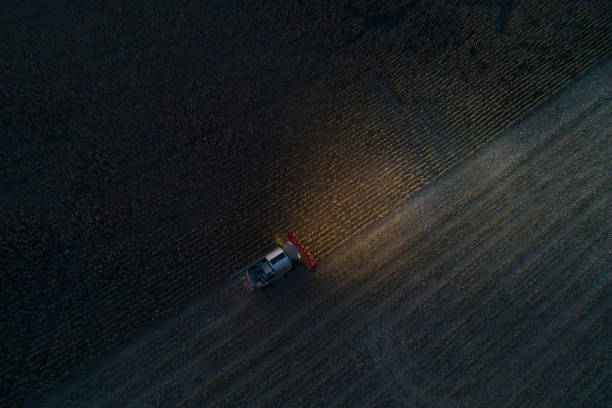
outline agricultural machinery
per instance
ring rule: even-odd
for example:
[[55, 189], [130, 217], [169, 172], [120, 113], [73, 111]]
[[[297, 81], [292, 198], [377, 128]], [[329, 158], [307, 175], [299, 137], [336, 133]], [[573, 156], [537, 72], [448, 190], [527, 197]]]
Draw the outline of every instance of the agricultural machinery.
[[292, 270], [295, 264], [301, 262], [309, 269], [317, 265], [317, 261], [306, 245], [300, 240], [296, 233], [293, 232], [286, 235], [287, 241], [285, 245], [277, 247], [264, 256], [240, 271], [232, 275], [231, 279], [242, 277], [246, 285], [251, 289], [262, 289], [271, 285], [274, 280]]

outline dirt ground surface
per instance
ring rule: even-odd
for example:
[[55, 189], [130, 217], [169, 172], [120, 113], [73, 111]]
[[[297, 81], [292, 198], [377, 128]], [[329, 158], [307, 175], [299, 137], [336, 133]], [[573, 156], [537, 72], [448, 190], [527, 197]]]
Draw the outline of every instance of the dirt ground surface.
[[496, 138], [493, 142], [420, 192], [378, 224], [372, 225], [322, 259], [319, 267], [312, 271], [300, 270], [267, 292], [251, 292], [236, 283], [228, 283], [212, 296], [195, 301], [175, 318], [148, 332], [73, 383], [49, 394], [42, 406], [271, 407], [275, 406], [418, 407], [547, 407], [570, 406], [607, 407], [612, 403], [612, 270], [612, 227], [610, 193], [612, 189], [612, 61], [607, 61]]
[[[134, 392], [119, 386], [108, 398], [166, 403], [184, 401], [241, 402], [249, 385], [262, 405], [304, 400], [316, 405], [317, 397], [354, 389], [343, 397], [348, 405], [371, 387], [388, 397], [374, 379], [399, 392], [388, 401], [403, 404], [418, 389], [416, 404], [445, 404], [443, 397], [469, 405], [468, 395], [483, 391], [471, 383], [448, 389], [466, 371], [445, 371], [471, 357], [479, 368], [473, 349], [445, 355], [445, 344], [422, 345], [441, 330], [455, 330], [443, 341], [468, 341], [463, 327], [472, 327], [475, 348], [484, 345], [474, 322], [460, 311], [466, 308], [496, 340], [503, 332], [511, 345], [514, 334], [499, 320], [484, 324], [482, 308], [461, 301], [447, 310], [460, 316], [456, 328], [448, 323], [430, 326], [447, 313], [437, 305], [453, 294], [440, 287], [436, 303], [427, 296], [426, 287], [397, 293], [424, 293], [427, 307], [391, 310], [375, 306], [401, 285], [433, 284], [425, 276], [455, 276], [456, 268], [472, 271], [457, 285], [478, 285], [481, 270], [489, 273], [483, 294], [523, 271], [520, 260], [536, 262], [535, 270], [589, 271], [600, 266], [598, 230], [608, 225], [597, 218], [608, 204], [587, 194], [605, 195], [607, 165], [566, 155], [565, 145], [542, 149], [546, 161], [520, 168], [521, 180], [542, 187], [541, 197], [519, 189], [524, 185], [498, 183], [483, 169], [484, 188], [467, 176], [464, 187], [435, 187], [498, 137], [591, 70], [606, 65], [612, 51], [612, 3], [606, 0], [556, 1], [421, 0], [375, 1], [221, 0], [168, 2], [23, 0], [11, 2], [2, 13], [0, 73], [0, 308], [4, 311], [0, 327], [0, 406], [22, 406], [81, 380], [121, 350], [159, 328], [160, 349], [147, 345], [145, 354], [168, 365], [152, 378], [148, 396], [143, 377], [133, 373]], [[285, 288], [267, 297], [246, 296], [227, 285], [227, 277], [269, 249], [275, 240], [295, 229], [323, 261], [315, 274], [296, 273]], [[443, 195], [409, 220], [422, 229], [391, 241], [370, 231], [415, 204], [425, 188]], [[186, 381], [177, 344], [164, 337], [165, 330], [190, 314], [190, 309], [202, 317], [191, 322], [203, 336], [179, 330], [193, 345], [180, 344], [194, 356], [193, 380]], [[609, 366], [586, 354], [575, 369], [578, 383], [595, 403], [601, 379], [609, 379]], [[312, 337], [323, 335], [335, 345], [346, 341], [344, 330], [350, 330], [354, 358], [337, 363], [335, 354], [305, 363], [306, 353], [327, 343]], [[560, 133], [594, 155], [609, 150], [590, 130]], [[473, 375], [516, 378], [497, 348], [482, 358], [499, 358], [497, 369]], [[584, 101], [582, 126], [602, 126], [606, 115]], [[547, 134], [574, 111], [570, 103], [556, 120], [541, 116], [541, 134]], [[579, 217], [568, 238], [554, 222], [557, 213]], [[504, 263], [503, 247], [520, 243], [524, 251]], [[295, 340], [305, 348], [291, 360], [283, 353]], [[97, 400], [109, 384], [96, 380], [89, 391]], [[291, 394], [299, 377], [313, 395]], [[291, 376], [255, 378], [280, 367]], [[589, 245], [582, 259], [571, 233]], [[535, 152], [536, 143], [499, 153]], [[549, 298], [546, 308], [562, 307], [565, 298]], [[587, 321], [581, 336], [610, 337], [590, 330]], [[390, 314], [388, 323], [363, 310]], [[564, 249], [545, 246], [547, 234]], [[525, 390], [548, 389], [547, 379]], [[350, 382], [345, 369], [365, 383]], [[156, 380], [167, 379], [168, 396]], [[593, 102], [604, 92], [591, 87]], [[545, 325], [545, 313], [530, 324]], [[199, 347], [216, 351], [204, 358]], [[355, 307], [354, 315], [342, 314], [346, 307]], [[340, 383], [318, 374], [342, 377]], [[165, 376], [176, 368], [176, 381]], [[580, 178], [579, 168], [594, 177]], [[168, 358], [159, 358], [166, 343]], [[418, 329], [423, 341], [409, 334]], [[516, 406], [530, 397], [516, 397]], [[124, 379], [130, 370], [118, 369]]]

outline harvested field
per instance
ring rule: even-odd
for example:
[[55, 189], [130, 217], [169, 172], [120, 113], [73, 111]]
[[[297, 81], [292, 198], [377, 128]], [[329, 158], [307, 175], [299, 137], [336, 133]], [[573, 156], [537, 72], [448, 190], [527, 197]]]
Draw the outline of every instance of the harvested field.
[[56, 391], [44, 401], [44, 406], [283, 406], [443, 407], [450, 406], [576, 406], [605, 407], [612, 403], [612, 337], [611, 208], [612, 100], [611, 61], [606, 62], [520, 122], [503, 132], [489, 145], [397, 208], [390, 216], [359, 233], [325, 257], [314, 272], [301, 271], [266, 293], [252, 293], [235, 284], [224, 285], [212, 296], [198, 300], [173, 319], [148, 332], [70, 385]]
[[[371, 228], [394, 216], [437, 180], [479, 152], [504, 131], [610, 57], [612, 9], [610, 1], [435, 1], [345, 2], [274, 0], [247, 2], [241, 0], [164, 2], [86, 1], [74, 3], [28, 0], [12, 3], [3, 14], [0, 111], [0, 263], [3, 319], [0, 328], [0, 342], [7, 351], [0, 356], [0, 405], [21, 406], [79, 379], [129, 344], [148, 337], [157, 326], [163, 332], [194, 309], [220, 330], [199, 332], [212, 338], [194, 341], [195, 352], [206, 365], [206, 393], [192, 397], [219, 400], [236, 374], [247, 385], [256, 380], [241, 370], [264, 361], [281, 368], [284, 363], [243, 354], [248, 327], [241, 326], [253, 308], [272, 307], [258, 338], [270, 343], [248, 345], [263, 355], [285, 339], [285, 323], [297, 329], [333, 303], [354, 307], [350, 295], [360, 285], [384, 299], [391, 270], [380, 288], [364, 283], [377, 266], [364, 264], [373, 250], [404, 263], [411, 240], [434, 243], [428, 251], [444, 251], [444, 245], [480, 245], [496, 227], [503, 234], [526, 234], [514, 224], [491, 226], [464, 242], [453, 231], [441, 241], [427, 235], [408, 235], [387, 249], [388, 241], [366, 238]], [[226, 278], [290, 230], [297, 230], [326, 263], [312, 276], [298, 272], [278, 299], [244, 297], [226, 285]], [[380, 370], [388, 378], [402, 378], [402, 372], [391, 368], [399, 351], [372, 337], [371, 330], [401, 335], [407, 317], [398, 312], [397, 322], [368, 324], [361, 356], [379, 353], [380, 361], [354, 358], [333, 370]], [[519, 220], [541, 215], [563, 188], [578, 195], [578, 185], [559, 186], [542, 174], [533, 174], [533, 184], [542, 185], [544, 199]], [[467, 180], [463, 189], [449, 191], [431, 210], [462, 212], [454, 203], [469, 200], [468, 208], [480, 206]], [[491, 283], [506, 270], [493, 257], [467, 256], [465, 268], [498, 266], [504, 270], [492, 274]], [[176, 350], [170, 351], [157, 380], [177, 368]], [[429, 258], [445, 252], [421, 252], [410, 268], [425, 268]], [[550, 173], [573, 175], [574, 168], [545, 163]], [[516, 208], [500, 205], [502, 222], [518, 217]], [[293, 385], [285, 380], [275, 388], [280, 402]], [[388, 386], [414, 391], [419, 387], [420, 373], [414, 383]], [[493, 254], [514, 240], [491, 241]], [[205, 358], [198, 353], [198, 344], [219, 352]], [[536, 256], [540, 243], [525, 249], [525, 257]], [[129, 383], [141, 394], [142, 384], [136, 375]], [[272, 338], [265, 331], [279, 322], [283, 323]], [[416, 359], [413, 368], [419, 374], [427, 361]], [[609, 368], [599, 365], [592, 377], [600, 378]], [[333, 385], [321, 381], [314, 395]], [[413, 223], [425, 223], [425, 213], [414, 216]], [[451, 374], [440, 383], [444, 388], [456, 378]], [[542, 134], [558, 123], [547, 119]], [[446, 213], [426, 213], [442, 222]], [[368, 243], [356, 250], [357, 235]], [[133, 392], [124, 390], [125, 397], [141, 401]], [[452, 253], [459, 257], [466, 248], [457, 246]], [[431, 370], [444, 373], [445, 367], [432, 365]], [[320, 322], [324, 329], [339, 319]], [[144, 353], [157, 359], [156, 348]], [[338, 262], [350, 260], [353, 270]], [[179, 369], [176, 382], [185, 379]], [[531, 151], [531, 144], [516, 151]]]

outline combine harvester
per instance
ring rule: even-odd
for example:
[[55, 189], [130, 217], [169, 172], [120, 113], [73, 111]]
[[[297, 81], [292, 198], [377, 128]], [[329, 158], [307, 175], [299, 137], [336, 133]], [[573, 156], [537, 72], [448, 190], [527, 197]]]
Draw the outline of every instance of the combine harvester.
[[276, 278], [283, 275], [292, 270], [295, 264], [301, 262], [310, 270], [317, 265], [317, 261], [306, 245], [301, 241], [295, 232], [286, 235], [287, 243], [282, 247], [277, 247], [260, 259], [233, 275], [232, 274], [231, 280], [241, 276], [244, 282], [251, 290], [269, 287]]

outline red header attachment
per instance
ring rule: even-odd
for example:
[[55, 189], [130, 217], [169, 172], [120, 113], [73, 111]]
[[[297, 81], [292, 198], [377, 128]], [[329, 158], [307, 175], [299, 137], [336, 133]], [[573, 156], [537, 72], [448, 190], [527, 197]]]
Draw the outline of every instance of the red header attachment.
[[316, 259], [307, 246], [300, 240], [296, 232], [292, 232], [287, 235], [287, 240], [296, 247], [297, 247], [300, 254], [305, 265], [306, 265], [309, 270], [318, 264]]

